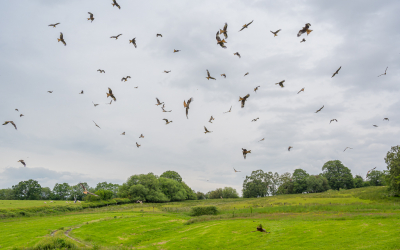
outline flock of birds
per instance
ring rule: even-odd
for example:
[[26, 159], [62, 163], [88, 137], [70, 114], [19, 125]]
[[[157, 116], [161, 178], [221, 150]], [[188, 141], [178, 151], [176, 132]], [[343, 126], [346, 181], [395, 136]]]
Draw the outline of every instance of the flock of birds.
[[[228, 37], [228, 24], [225, 22], [224, 28], [217, 31], [216, 35], [217, 45], [218, 45], [225, 49], [227, 48], [225, 44]], [[306, 22], [305, 26], [298, 31], [297, 36], [298, 37], [305, 33], [308, 35], [314, 30], [310, 30], [311, 24]], [[188, 101], [184, 100], [183, 104], [186, 114], [187, 120], [188, 118], [190, 105], [194, 98], [189, 98]], [[111, 98], [110, 105], [117, 100], [110, 87], [106, 96]], [[239, 102], [241, 102], [241, 108], [244, 108], [247, 100], [250, 96], [250, 94], [248, 94], [243, 97], [239, 97]], [[165, 103], [156, 98], [156, 105], [158, 106], [162, 105], [162, 112], [170, 112], [173, 110], [165, 111]], [[62, 32], [61, 32], [57, 42], [62, 42], [65, 46], [67, 45]], [[252, 152], [242, 147], [242, 153], [245, 160], [247, 155]], [[254, 20], [243, 25], [239, 32], [248, 28], [252, 24]], [[208, 69], [206, 71], [207, 76], [206, 77], [207, 80], [216, 80], [216, 78], [212, 77]], [[86, 20], [95, 21], [94, 13], [88, 12], [89, 16]], [[17, 131], [17, 127], [14, 121], [5, 121], [3, 125], [12, 124]], [[136, 37], [128, 41], [137, 49]], [[285, 79], [275, 84], [281, 86], [279, 87], [284, 88]], [[119, 4], [114, 0], [113, 0], [112, 5], [114, 7], [121, 8]], [[280, 28], [277, 31], [269, 31], [276, 37], [281, 30]], [[333, 74], [331, 78], [335, 77], [341, 69], [341, 65]], [[166, 126], [174, 121], [163, 118]], [[122, 78], [121, 81], [127, 82], [131, 77], [127, 76]], [[204, 126], [205, 134], [214, 132], [208, 130], [206, 126]], [[117, 40], [122, 34], [117, 34], [119, 35], [109, 37]], [[233, 55], [241, 58], [240, 52], [235, 52]], [[47, 25], [54, 28], [61, 23]], [[378, 76], [378, 77], [386, 75], [388, 67], [387, 66], [384, 73]], [[338, 119], [331, 119], [329, 123], [338, 122]], [[20, 163], [26, 167], [26, 164], [24, 160], [19, 160]], [[321, 112], [325, 105], [318, 109], [315, 113]], [[85, 187], [81, 184], [85, 194], [89, 193], [88, 192]], [[209, 120], [210, 124], [215, 119], [212, 115]], [[94, 120], [93, 122], [97, 128], [102, 129]], [[96, 70], [101, 73], [106, 73], [103, 69]], [[305, 88], [302, 88], [297, 94], [304, 92]], [[260, 87], [260, 86], [254, 88], [255, 94]], [[163, 37], [162, 34], [156, 34], [156, 37]], [[220, 75], [226, 79], [226, 74], [224, 73]], [[181, 51], [174, 49], [173, 54]], [[256, 122], [259, 118], [257, 117], [251, 121]], [[350, 147], [346, 147], [343, 152], [344, 152], [348, 149], [353, 149]], [[294, 147], [289, 146], [287, 151], [289, 151]], [[164, 70], [164, 73], [170, 73], [171, 71]], [[299, 43], [305, 42], [304, 37]], [[225, 113], [231, 112], [232, 107]], [[136, 142], [138, 149], [141, 145]], [[220, 35], [224, 35], [224, 39], [221, 39]], [[389, 121], [389, 118], [384, 118], [383, 120]], [[47, 91], [49, 94], [53, 93], [53, 91]], [[92, 102], [95, 107], [99, 105]], [[376, 168], [369, 170], [367, 176], [370, 172]], [[139, 138], [144, 138], [142, 133]], [[84, 94], [83, 90], [78, 94]], [[264, 137], [258, 142], [264, 141]], [[250, 73], [248, 72], [243, 76], [246, 76]], [[233, 170], [236, 172], [240, 172], [235, 169]], [[377, 125], [373, 125], [374, 127], [378, 127]], [[124, 131], [121, 135], [125, 135]], [[20, 117], [24, 116], [22, 113]], [[16, 108], [15, 110], [19, 112]]]

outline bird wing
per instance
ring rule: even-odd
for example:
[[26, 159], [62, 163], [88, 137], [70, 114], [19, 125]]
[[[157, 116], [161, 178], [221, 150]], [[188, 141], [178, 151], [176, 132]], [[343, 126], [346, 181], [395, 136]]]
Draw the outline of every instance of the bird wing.
[[208, 132], [209, 132], [205, 126], [204, 127], [205, 131]]
[[216, 40], [219, 42], [221, 42], [221, 38], [219, 36], [219, 32], [217, 32], [216, 35]]
[[209, 78], [210, 76], [210, 74], [207, 68], [207, 74]]
[[252, 25], [252, 22], [255, 20], [252, 20], [251, 22], [247, 24], [248, 27], [251, 23]]
[[187, 105], [184, 99], [184, 106], [186, 109]]
[[[228, 25], [229, 24], [225, 23], [223, 30], [226, 35]], [[226, 36], [227, 38], [227, 35]]]
[[63, 40], [63, 34], [64, 33], [60, 32], [60, 39]]
[[17, 130], [17, 128], [14, 122], [12, 121], [9, 122], [13, 125], [16, 130]]

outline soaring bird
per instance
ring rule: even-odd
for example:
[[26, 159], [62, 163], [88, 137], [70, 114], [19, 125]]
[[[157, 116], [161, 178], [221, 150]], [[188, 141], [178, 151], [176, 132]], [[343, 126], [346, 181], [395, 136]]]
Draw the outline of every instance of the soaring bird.
[[136, 142], [136, 145], [138, 149], [141, 145]]
[[300, 37], [303, 33], [307, 32], [307, 36], [311, 31], [312, 33], [312, 30], [309, 30], [309, 28], [311, 25], [310, 23], [306, 23], [305, 26], [306, 27], [304, 27], [300, 30], [299, 31], [297, 35], [297, 37]]
[[170, 73], [171, 71], [172, 70], [167, 71], [165, 69], [163, 73]]
[[164, 109], [165, 105], [164, 103], [162, 107], [163, 112], [171, 112], [173, 110], [167, 111]]
[[53, 28], [57, 28], [55, 27], [61, 23], [57, 23], [55, 24], [51, 24], [47, 26], [52, 26]]
[[109, 38], [115, 38], [117, 40], [119, 36], [123, 35], [121, 34], [116, 35], [118, 36], [112, 36]]
[[234, 168], [233, 167], [235, 173], [236, 172], [240, 172], [242, 171], [238, 171]]
[[124, 132], [120, 135], [125, 135], [125, 132]]
[[141, 134], [139, 138], [144, 138], [143, 134]]
[[25, 116], [22, 114], [20, 114], [20, 117]]
[[221, 77], [222, 75], [225, 79], [226, 78], [226, 74], [221, 74]]
[[243, 75], [245, 76], [249, 74], [250, 73], [248, 72]]
[[245, 102], [250, 95], [248, 93], [247, 95], [242, 98], [243, 97], [239, 97], [239, 101], [241, 101], [241, 108], [244, 108]]
[[17, 131], [17, 128], [14, 122], [12, 121], [5, 121], [5, 123], [1, 125], [8, 125], [6, 124], [11, 123]]
[[156, 34], [156, 37], [162, 37], [162, 34]]
[[131, 39], [133, 40], [128, 40], [130, 41], [128, 42], [133, 44], [136, 49], [137, 47], [136, 42], [136, 38]]
[[24, 165], [25, 168], [26, 166], [26, 162], [25, 164], [24, 160], [21, 160], [17, 161]]
[[212, 115], [209, 120], [209, 123], [212, 123], [212, 120], [215, 120], [215, 117], [214, 119]]
[[246, 159], [246, 155], [249, 153], [251, 153], [251, 150], [247, 151], [246, 149], [242, 148], [242, 152], [244, 157], [244, 159]]
[[138, 86], [137, 86], [133, 88], [138, 88]]
[[250, 23], [243, 25], [244, 26], [240, 29], [242, 30], [239, 30], [239, 32], [246, 28], [248, 28], [249, 25], [253, 23], [251, 22], [255, 21], [253, 19]]
[[316, 113], [320, 112], [324, 107], [324, 104], [322, 107], [315, 112]]
[[158, 98], [156, 98], [157, 104], [154, 104], [158, 106], [164, 103], [165, 102], [160, 102]]
[[281, 81], [277, 83], [274, 84], [277, 85], [278, 85], [283, 88], [284, 86], [284, 84], [282, 84], [286, 81], [284, 80]]
[[389, 121], [389, 118], [385, 118], [382, 120], [386, 120]]
[[180, 50], [175, 50], [175, 48], [173, 53], [180, 52]]
[[98, 106], [100, 104], [95, 104], [92, 100], [92, 102], [94, 105], [94, 107]]
[[330, 123], [333, 121], [339, 122], [336, 120], [338, 119], [332, 119], [331, 118]]
[[205, 133], [204, 131], [205, 135], [207, 133], [210, 133], [214, 131], [209, 131], [204, 125]]
[[46, 91], [49, 93], [53, 93], [53, 91]]
[[79, 183], [83, 189], [84, 190], [83, 193], [86, 194], [90, 194], [95, 196], [99, 196], [95, 194], [88, 191], [87, 190], [85, 186], [81, 183]]
[[95, 18], [94, 18], [92, 13], [90, 12], [87, 13], [91, 16], [87, 19], [90, 20], [91, 20], [92, 23], [93, 21]]
[[225, 49], [228, 48], [223, 44], [227, 42], [223, 39], [222, 41], [220, 37], [219, 38], [219, 33], [217, 30], [216, 36], [217, 44], [221, 46], [221, 47]]
[[105, 70], [100, 69], [96, 70], [99, 71], [101, 73], [105, 73]]
[[115, 1], [117, 0], [113, 0], [113, 1], [112, 5], [115, 6], [117, 6], [120, 10], [120, 5]]
[[62, 41], [61, 42], [65, 45], [63, 46], [66, 46], [66, 43], [63, 37], [63, 33], [61, 31], [60, 34], [60, 38], [58, 38], [58, 42]]
[[186, 108], [186, 116], [188, 120], [188, 114], [189, 106], [193, 99], [194, 98], [190, 98], [186, 103], [184, 99], [184, 108]]
[[254, 92], [256, 92], [260, 86], [258, 86], [254, 88]]
[[262, 139], [257, 142], [260, 142], [266, 140], [264, 139], [266, 138], [262, 138]]
[[207, 68], [206, 72], [207, 70], [207, 77], [206, 77], [208, 80], [211, 79], [217, 80], [213, 77], [211, 77], [209, 72]]
[[348, 149], [352, 149], [354, 148], [346, 147], [343, 152], [344, 152]]
[[384, 73], [378, 76], [379, 77], [383, 75], [386, 75], [386, 70], [387, 72], [388, 67], [386, 68]]
[[228, 38], [227, 31], [228, 24], [226, 22], [223, 29], [224, 30], [220, 29], [220, 34], [223, 34], [225, 37], [226, 40]]
[[19, 112], [18, 108], [17, 110], [16, 108], [15, 111]]
[[274, 37], [279, 36], [277, 34], [282, 30], [280, 29], [274, 32], [272, 31], [270, 31], [273, 35], [274, 33]]
[[126, 82], [128, 78], [132, 78], [129, 76], [125, 76], [127, 77], [123, 77], [121, 80], [121, 81], [125, 81]]
[[300, 43], [305, 42], [306, 42], [306, 39], [304, 37], [300, 42]]
[[304, 89], [306, 88], [302, 88], [297, 94], [301, 93], [299, 92], [304, 92]]
[[254, 119], [250, 122], [255, 122], [260, 118], [258, 117]]
[[294, 147], [290, 146], [289, 146], [288, 149], [289, 152], [290, 150], [291, 149]]
[[172, 121], [168, 121], [168, 119], [162, 119], [166, 121], [166, 125], [169, 125], [167, 124], [174, 122]]
[[379, 127], [377, 125], [373, 125], [375, 127]]
[[236, 55], [240, 58], [241, 58], [241, 54], [240, 56], [239, 52], [237, 52], [233, 54]]
[[[113, 91], [109, 88], [108, 87], [109, 93], [105, 93], [107, 94], [107, 98], [110, 97], [115, 101], [116, 101], [116, 99], [112, 92]], [[111, 105], [111, 102], [110, 103]]]
[[100, 128], [101, 129], [98, 124], [97, 124], [93, 121], [96, 127]]
[[333, 78], [337, 73], [338, 75], [339, 70], [340, 72], [341, 67], [341, 65], [338, 70], [333, 74], [331, 78]]
[[77, 94], [84, 94], [84, 91], [82, 89], [80, 93]]
[[374, 168], [368, 171], [366, 175], [366, 179], [368, 177], [369, 173], [376, 169], [376, 167], [374, 167]]
[[226, 113], [231, 112], [232, 106], [231, 106], [229, 110], [229, 111], [223, 113]]

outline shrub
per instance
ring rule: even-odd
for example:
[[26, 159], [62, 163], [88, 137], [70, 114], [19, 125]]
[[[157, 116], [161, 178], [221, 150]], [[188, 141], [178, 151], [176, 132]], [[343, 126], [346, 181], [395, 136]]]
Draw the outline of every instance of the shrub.
[[72, 240], [55, 237], [48, 237], [43, 240], [37, 243], [33, 248], [35, 250], [44, 250], [63, 249], [78, 249], [78, 247], [74, 244]]
[[191, 210], [190, 215], [193, 216], [210, 215], [216, 215], [218, 212], [218, 210], [216, 206], [198, 206], [196, 207], [192, 207]]

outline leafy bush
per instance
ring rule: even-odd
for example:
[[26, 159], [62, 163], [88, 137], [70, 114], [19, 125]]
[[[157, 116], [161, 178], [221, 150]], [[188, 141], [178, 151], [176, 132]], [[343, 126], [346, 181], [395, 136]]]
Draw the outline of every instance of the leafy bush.
[[42, 250], [69, 249], [78, 249], [78, 247], [74, 244], [72, 240], [68, 239], [61, 238], [55, 237], [48, 237], [43, 240], [37, 243], [33, 248], [35, 250]]
[[218, 212], [218, 210], [216, 206], [198, 206], [196, 207], [192, 207], [191, 210], [190, 215], [193, 216], [210, 215], [216, 215]]
[[101, 189], [97, 191], [96, 190], [95, 194], [98, 195], [101, 200], [108, 200], [112, 199], [112, 198], [114, 194], [112, 191], [108, 190]]

